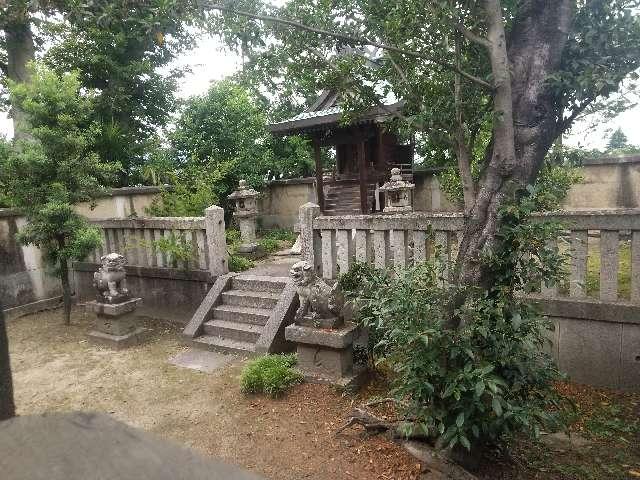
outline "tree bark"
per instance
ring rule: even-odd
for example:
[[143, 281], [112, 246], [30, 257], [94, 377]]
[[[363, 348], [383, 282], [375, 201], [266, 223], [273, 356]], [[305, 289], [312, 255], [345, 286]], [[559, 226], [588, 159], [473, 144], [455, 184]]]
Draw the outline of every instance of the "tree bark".
[[545, 0], [524, 0], [520, 2], [517, 16], [513, 22], [508, 47], [500, 0], [485, 0], [485, 9], [488, 28], [489, 52], [495, 87], [492, 142], [487, 153], [488, 162], [482, 176], [475, 202], [466, 222], [455, 271], [455, 280], [460, 285], [475, 285], [485, 288], [494, 280], [482, 269], [481, 254], [495, 247], [495, 235], [499, 227], [498, 211], [507, 199], [514, 199], [519, 191], [534, 180], [552, 143], [559, 134], [558, 101], [546, 83], [547, 77], [558, 69], [573, 18], [573, 0], [558, 0], [552, 3]]
[[69, 274], [68, 265], [66, 260], [62, 260], [60, 266], [60, 277], [62, 285], [63, 295], [64, 320], [64, 324], [67, 326], [70, 325], [71, 305], [71, 290], [69, 278]]
[[[11, 0], [6, 12], [7, 20], [4, 26], [7, 54], [7, 77], [16, 82], [23, 83], [29, 81], [29, 73], [26, 65], [35, 58], [35, 48], [31, 28], [30, 15], [27, 2], [23, 0]], [[15, 105], [12, 105], [11, 114], [13, 121], [15, 139], [29, 138], [29, 128], [23, 111]]]
[[15, 416], [15, 406], [13, 392], [12, 378], [9, 354], [8, 345], [8, 340], [2, 304], [0, 302], [0, 421]]

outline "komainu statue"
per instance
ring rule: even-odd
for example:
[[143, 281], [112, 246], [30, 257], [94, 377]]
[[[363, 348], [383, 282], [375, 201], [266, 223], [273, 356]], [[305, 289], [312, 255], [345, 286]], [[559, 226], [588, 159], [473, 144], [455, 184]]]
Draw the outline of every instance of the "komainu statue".
[[98, 271], [94, 273], [94, 286], [98, 291], [96, 300], [100, 303], [120, 303], [129, 299], [129, 293], [126, 282], [126, 275], [124, 267], [126, 260], [124, 256], [117, 253], [111, 253], [101, 257], [101, 266]]
[[322, 279], [316, 276], [313, 266], [304, 260], [293, 265], [290, 270], [290, 276], [297, 288], [300, 304], [295, 316], [295, 324], [324, 328], [336, 328], [341, 326], [344, 322], [342, 315], [344, 304], [343, 294], [338, 290], [337, 283], [333, 288]]

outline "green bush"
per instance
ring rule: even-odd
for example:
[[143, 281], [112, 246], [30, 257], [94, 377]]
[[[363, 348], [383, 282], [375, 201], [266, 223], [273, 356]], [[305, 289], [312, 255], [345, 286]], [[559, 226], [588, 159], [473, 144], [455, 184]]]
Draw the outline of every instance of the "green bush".
[[229, 256], [229, 270], [232, 272], [241, 272], [252, 268], [256, 265], [252, 260], [242, 256], [231, 253]]
[[295, 354], [290, 354], [286, 355], [267, 355], [250, 361], [243, 370], [241, 376], [241, 391], [246, 394], [264, 393], [272, 397], [277, 397], [290, 387], [301, 382], [303, 378], [302, 374], [293, 368], [296, 363], [296, 358]]
[[[536, 205], [533, 190], [522, 205], [504, 208], [501, 213], [503, 226], [498, 233], [499, 247], [482, 260], [494, 283], [487, 288], [474, 287], [464, 291], [448, 284], [444, 277], [444, 260], [438, 259], [416, 266], [391, 272], [379, 270], [367, 265], [357, 264], [339, 280], [346, 295], [358, 304], [358, 321], [370, 330], [370, 354], [376, 364], [382, 363], [391, 374], [392, 394], [406, 406], [406, 417], [414, 419], [413, 431], [425, 431], [438, 444], [445, 447], [483, 445], [499, 442], [514, 433], [524, 431], [536, 435], [540, 429], [557, 425], [557, 418], [548, 411], [558, 403], [551, 387], [559, 374], [550, 357], [544, 353], [545, 331], [549, 324], [533, 306], [522, 301], [520, 293], [536, 290], [542, 281], [552, 283], [558, 279], [563, 258], [545, 246], [546, 239], [559, 233], [559, 224], [527, 222], [527, 217]], [[462, 305], [452, 305], [451, 298], [462, 298]]]

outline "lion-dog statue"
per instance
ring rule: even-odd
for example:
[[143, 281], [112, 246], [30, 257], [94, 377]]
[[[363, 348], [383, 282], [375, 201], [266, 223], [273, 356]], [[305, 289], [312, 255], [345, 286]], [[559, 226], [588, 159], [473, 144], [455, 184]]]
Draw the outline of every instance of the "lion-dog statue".
[[129, 298], [129, 293], [126, 282], [126, 275], [124, 267], [126, 260], [124, 256], [117, 253], [111, 253], [101, 257], [101, 267], [94, 274], [93, 286], [98, 290], [97, 301], [103, 303], [120, 303]]
[[297, 289], [300, 305], [295, 315], [295, 324], [324, 328], [337, 328], [343, 325], [342, 311], [344, 306], [344, 299], [336, 284], [333, 288], [317, 275], [312, 265], [305, 261], [299, 261], [292, 266], [289, 273]]

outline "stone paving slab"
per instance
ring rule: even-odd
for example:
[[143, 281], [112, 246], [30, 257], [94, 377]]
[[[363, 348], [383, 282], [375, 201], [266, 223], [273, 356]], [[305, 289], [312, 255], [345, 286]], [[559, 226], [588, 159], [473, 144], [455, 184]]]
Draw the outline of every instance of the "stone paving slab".
[[210, 458], [206, 458], [173, 442], [164, 440], [154, 435], [129, 426], [103, 413], [72, 412], [22, 416], [0, 422], [0, 478], [8, 480], [91, 480], [124, 479], [147, 480], [259, 480], [263, 478], [237, 467]]
[[184, 368], [196, 370], [206, 373], [212, 373], [232, 363], [241, 361], [238, 356], [216, 352], [189, 348], [169, 358], [168, 362], [173, 365]]

